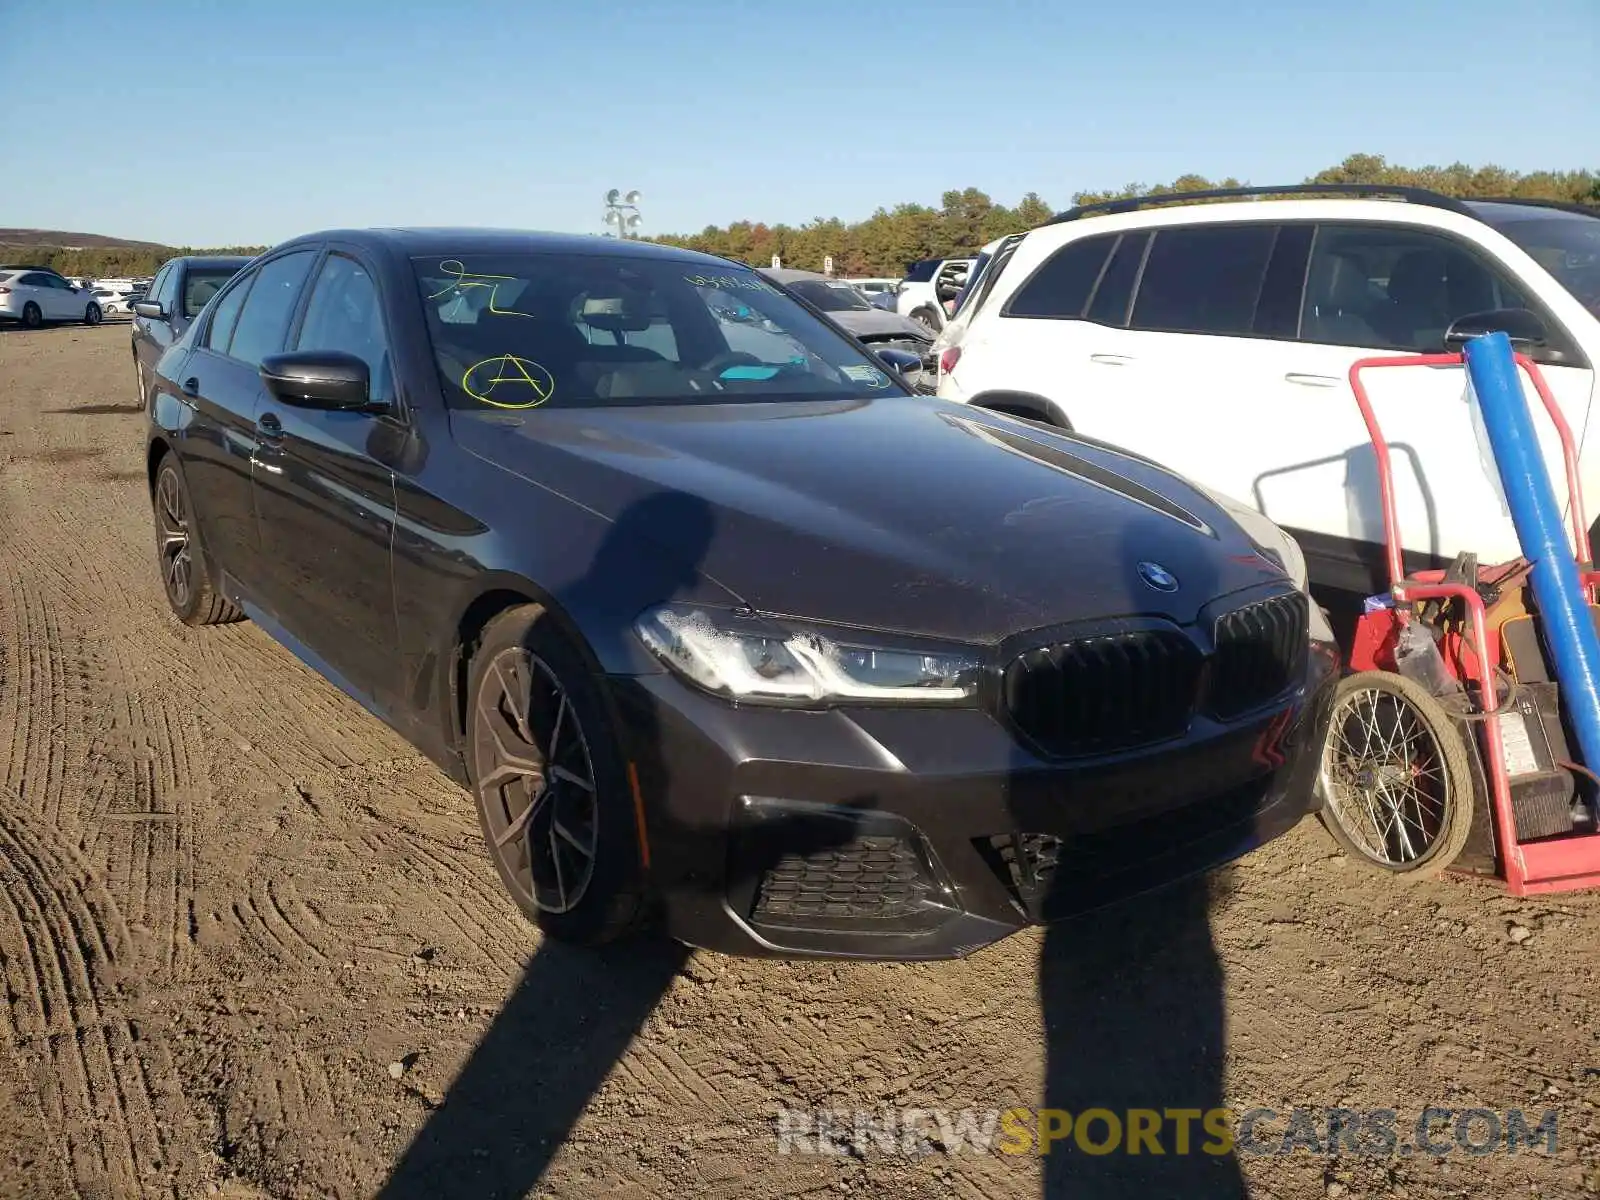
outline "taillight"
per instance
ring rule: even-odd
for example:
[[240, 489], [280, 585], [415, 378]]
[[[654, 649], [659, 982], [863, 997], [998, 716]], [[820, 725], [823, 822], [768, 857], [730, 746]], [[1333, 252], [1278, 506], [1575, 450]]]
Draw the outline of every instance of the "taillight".
[[11, 290], [10, 287], [0, 286], [0, 295], [6, 294], [10, 294]]
[[941, 353], [939, 359], [939, 374], [944, 375], [951, 374], [961, 357], [961, 349], [958, 345], [944, 349]]

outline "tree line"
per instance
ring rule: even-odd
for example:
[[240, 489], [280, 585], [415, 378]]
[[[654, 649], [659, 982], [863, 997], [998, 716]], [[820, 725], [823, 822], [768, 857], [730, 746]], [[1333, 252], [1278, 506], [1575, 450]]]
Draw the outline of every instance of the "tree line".
[[95, 278], [138, 278], [152, 276], [162, 263], [173, 257], [191, 255], [256, 255], [266, 250], [266, 246], [237, 246], [211, 249], [186, 247], [174, 248], [151, 246], [115, 246], [72, 249], [34, 245], [0, 245], [0, 261], [53, 268], [64, 276]]
[[[776, 253], [788, 267], [822, 270], [825, 257], [832, 256], [836, 273], [849, 276], [900, 276], [908, 263], [927, 258], [971, 254], [988, 241], [1036, 227], [1056, 212], [1036, 193], [1028, 192], [1014, 208], [999, 204], [978, 188], [945, 191], [939, 207], [910, 203], [879, 209], [864, 221], [849, 224], [838, 218], [819, 218], [796, 227], [741, 220], [726, 227], [709, 226], [698, 234], [667, 234], [651, 240], [730, 258], [757, 266], [767, 265]], [[1454, 197], [1516, 197], [1600, 206], [1600, 172], [1588, 169], [1518, 172], [1492, 165], [1477, 168], [1466, 165], [1407, 167], [1388, 163], [1382, 155], [1357, 154], [1304, 180], [1308, 183], [1347, 183], [1421, 187]], [[1070, 202], [1075, 205], [1168, 192], [1194, 192], [1249, 185], [1237, 179], [1184, 175], [1167, 185], [1132, 183], [1113, 191], [1074, 193]]]

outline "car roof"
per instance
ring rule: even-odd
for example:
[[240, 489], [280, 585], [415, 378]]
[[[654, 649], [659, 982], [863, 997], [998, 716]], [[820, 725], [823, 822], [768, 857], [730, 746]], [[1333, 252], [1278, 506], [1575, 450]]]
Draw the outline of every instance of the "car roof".
[[790, 268], [768, 268], [758, 268], [758, 273], [781, 283], [804, 281], [834, 281], [847, 286], [849, 281], [843, 280], [834, 280], [830, 277], [822, 273]]
[[184, 263], [192, 267], [240, 267], [253, 260], [250, 255], [192, 255], [179, 257], [171, 261]]
[[727, 267], [729, 260], [676, 247], [649, 242], [587, 234], [567, 234], [526, 230], [468, 227], [385, 227], [362, 229], [334, 229], [305, 234], [285, 242], [283, 246], [307, 242], [338, 240], [375, 249], [384, 248], [406, 257], [425, 257], [437, 254], [585, 254], [599, 256], [648, 258]]

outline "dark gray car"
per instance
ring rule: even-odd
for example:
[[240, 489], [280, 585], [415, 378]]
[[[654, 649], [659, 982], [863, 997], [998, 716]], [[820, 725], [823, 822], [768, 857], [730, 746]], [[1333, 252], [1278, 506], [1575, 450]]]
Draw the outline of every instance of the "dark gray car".
[[251, 259], [247, 256], [183, 256], [168, 261], [158, 272], [141, 298], [133, 304], [132, 344], [140, 400], [144, 401], [148, 382], [160, 357], [182, 334], [203, 309], [211, 297]]
[[932, 343], [926, 327], [897, 313], [879, 308], [847, 282], [818, 273], [791, 269], [762, 268], [759, 273], [795, 293], [856, 339], [876, 349], [887, 346], [920, 353]]

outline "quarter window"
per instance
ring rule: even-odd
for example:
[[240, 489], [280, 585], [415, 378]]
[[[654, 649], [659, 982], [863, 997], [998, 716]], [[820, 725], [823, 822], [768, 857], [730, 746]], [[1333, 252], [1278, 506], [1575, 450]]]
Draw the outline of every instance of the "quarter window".
[[305, 250], [290, 253], [270, 261], [261, 267], [240, 314], [228, 352], [233, 357], [253, 366], [259, 366], [263, 358], [283, 348], [289, 325], [308, 271], [317, 251]]
[[349, 257], [333, 253], [325, 260], [314, 285], [297, 341], [298, 350], [342, 351], [362, 359], [369, 366], [371, 399], [389, 401], [393, 394], [389, 354], [378, 292], [366, 269]]
[[1142, 330], [1236, 336], [1249, 335], [1277, 230], [1275, 225], [1257, 223], [1244, 225], [1212, 225], [1157, 230], [1141, 279], [1130, 326]]
[[1117, 239], [1115, 235], [1104, 235], [1072, 241], [1062, 247], [1024, 282], [1006, 309], [1006, 316], [1068, 319], [1082, 316], [1101, 271]]
[[1375, 224], [1319, 225], [1314, 241], [1302, 315], [1301, 340], [1328, 344], [1419, 352], [1441, 352], [1445, 330], [1457, 319], [1474, 312], [1529, 306], [1525, 296], [1458, 241], [1422, 229]]

